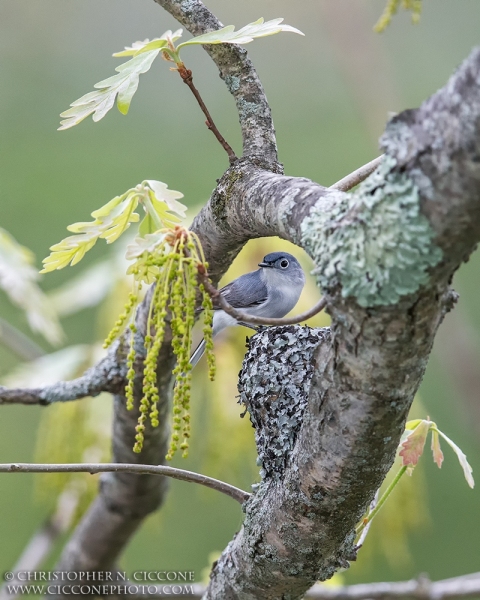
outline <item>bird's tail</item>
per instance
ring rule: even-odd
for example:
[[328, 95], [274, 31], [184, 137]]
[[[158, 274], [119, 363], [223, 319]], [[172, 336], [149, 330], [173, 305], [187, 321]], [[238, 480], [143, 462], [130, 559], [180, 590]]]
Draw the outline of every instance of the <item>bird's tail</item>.
[[206, 344], [204, 339], [202, 339], [202, 340], [192, 354], [190, 358], [190, 363], [192, 366], [192, 368], [194, 368], [203, 355], [205, 351]]

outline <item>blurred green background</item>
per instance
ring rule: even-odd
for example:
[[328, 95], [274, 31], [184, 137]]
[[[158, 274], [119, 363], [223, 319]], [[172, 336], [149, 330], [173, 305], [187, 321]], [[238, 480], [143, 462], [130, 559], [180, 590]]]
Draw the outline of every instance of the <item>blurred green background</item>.
[[[51, 245], [64, 237], [67, 224], [87, 220], [91, 211], [144, 179], [158, 179], [183, 192], [192, 216], [205, 201], [227, 165], [224, 152], [204, 125], [203, 115], [178, 77], [160, 59], [143, 78], [127, 118], [113, 110], [97, 125], [88, 120], [69, 131], [58, 133], [59, 114], [100, 80], [110, 76], [119, 62], [110, 55], [137, 40], [155, 37], [178, 25], [152, 0], [42, 0], [0, 0], [0, 225], [36, 253], [38, 266]], [[453, 70], [479, 41], [480, 5], [477, 0], [425, 0], [421, 24], [412, 27], [409, 14], [401, 12], [382, 36], [371, 31], [384, 7], [384, 0], [304, 0], [295, 4], [286, 0], [212, 0], [207, 3], [224, 24], [243, 25], [259, 18], [285, 17], [285, 22], [302, 30], [306, 37], [284, 34], [259, 40], [247, 46], [270, 100], [277, 132], [280, 156], [287, 174], [309, 177], [326, 186], [378, 155], [378, 141], [390, 113], [416, 106], [446, 82]], [[409, 578], [425, 572], [434, 580], [480, 570], [480, 495], [467, 487], [452, 451], [444, 446], [445, 462], [440, 473], [427, 452], [418, 474], [385, 512], [384, 525], [373, 523], [371, 537], [355, 565], [341, 576], [348, 582]], [[421, 391], [421, 417], [428, 415], [465, 450], [476, 476], [480, 477], [480, 284], [478, 251], [454, 278], [461, 302], [441, 327]], [[215, 552], [220, 552], [242, 523], [242, 513], [233, 500], [189, 484], [173, 482], [163, 511], [147, 519], [120, 562], [124, 570], [196, 570], [197, 580]], [[219, 381], [209, 385], [204, 369], [195, 373], [192, 457], [174, 464], [221, 478], [246, 489], [257, 476], [252, 430], [236, 403], [236, 378], [244, 349], [244, 329], [221, 343]], [[54, 491], [44, 475], [36, 484], [44, 489], [43, 500], [34, 493], [34, 475], [1, 475], [0, 480], [0, 571], [12, 568], [27, 542], [54, 505]], [[241, 146], [234, 104], [210, 60], [200, 48], [188, 48], [183, 56], [221, 132], [239, 153]], [[33, 461], [36, 435], [44, 408], [0, 407], [0, 462]], [[79, 311], [63, 319], [68, 345], [90, 344], [101, 339], [112, 325], [125, 290], [118, 285], [99, 307]], [[54, 289], [113, 253], [100, 243], [78, 267], [51, 274], [41, 280], [44, 290]], [[55, 458], [60, 462], [71, 460], [68, 435], [61, 438], [57, 419], [44, 426], [40, 446], [57, 446]], [[249, 246], [233, 267], [231, 277], [251, 268], [273, 244], [261, 241]], [[0, 293], [0, 315], [31, 336], [23, 315]], [[92, 413], [108, 432], [110, 399], [101, 397]], [[0, 376], [6, 376], [17, 364], [17, 358], [0, 347]], [[318, 293], [311, 281], [301, 308], [306, 308]], [[76, 431], [75, 409], [67, 409], [71, 431]], [[39, 337], [34, 338], [49, 352], [53, 350]]]

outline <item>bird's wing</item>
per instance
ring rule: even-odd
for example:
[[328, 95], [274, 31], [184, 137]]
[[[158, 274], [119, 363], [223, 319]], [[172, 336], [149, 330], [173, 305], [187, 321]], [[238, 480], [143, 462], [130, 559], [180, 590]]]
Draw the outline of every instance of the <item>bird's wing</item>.
[[[247, 308], [263, 304], [267, 300], [268, 294], [267, 287], [261, 277], [259, 271], [255, 271], [243, 275], [224, 287], [220, 291], [221, 294], [229, 304], [235, 308]], [[220, 309], [219, 303], [214, 303], [214, 309]]]

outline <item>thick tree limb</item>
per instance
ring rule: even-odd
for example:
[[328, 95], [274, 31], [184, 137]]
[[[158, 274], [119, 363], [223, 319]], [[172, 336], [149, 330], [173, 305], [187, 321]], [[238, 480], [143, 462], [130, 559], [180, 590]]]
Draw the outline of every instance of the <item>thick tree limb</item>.
[[[315, 357], [315, 371], [307, 394], [308, 404], [293, 452], [289, 455], [286, 471], [266, 479], [247, 505], [245, 524], [214, 567], [206, 598], [300, 598], [315, 580], [328, 578], [336, 569], [354, 558], [354, 528], [390, 468], [408, 410], [421, 380], [438, 326], [455, 299], [447, 285], [454, 271], [471, 252], [480, 238], [480, 50], [475, 50], [446, 86], [417, 110], [404, 112], [391, 121], [382, 142], [389, 158], [374, 176], [347, 200], [340, 192], [332, 203], [332, 193], [310, 183], [241, 167], [235, 184], [230, 186], [228, 201], [207, 206], [196, 221], [197, 228], [213, 222], [216, 241], [225, 252], [228, 237], [233, 245], [250, 229], [254, 235], [280, 235], [307, 247], [321, 270], [320, 276], [332, 318], [332, 341], [321, 343]], [[256, 349], [256, 364], [263, 365], [264, 375], [257, 387], [260, 394], [279, 368], [284, 381], [291, 380], [288, 365], [268, 363], [269, 344]], [[366, 247], [378, 257], [369, 265]], [[251, 372], [244, 381], [256, 381]]]
[[115, 463], [95, 463], [45, 464], [23, 463], [11, 463], [7, 464], [0, 464], [0, 473], [35, 473], [84, 472], [92, 474], [99, 473], [126, 473], [160, 475], [183, 481], [200, 484], [220, 492], [232, 498], [241, 504], [249, 498], [250, 494], [225, 482], [194, 472], [162, 465], [123, 464]]
[[[294, 362], [267, 362], [271, 347], [262, 343], [262, 335], [253, 337], [252, 347], [257, 359], [249, 364], [266, 365], [247, 393], [249, 399], [261, 394], [272, 401], [267, 384], [302, 370], [311, 373], [303, 388], [290, 389], [306, 407], [293, 444], [280, 469], [265, 478], [255, 495], [247, 502], [245, 524], [217, 562], [205, 597], [213, 599], [300, 598], [315, 581], [326, 578], [355, 557], [354, 528], [390, 467], [411, 401], [421, 380], [438, 325], [455, 300], [447, 285], [454, 271], [480, 240], [480, 52], [475, 50], [447, 85], [416, 111], [404, 112], [391, 121], [383, 140], [386, 156], [379, 170], [352, 194], [327, 189], [306, 179], [279, 176], [272, 121], [265, 96], [243, 49], [218, 46], [208, 49], [237, 102], [244, 141], [244, 157], [224, 174], [210, 201], [194, 221], [193, 228], [202, 241], [215, 283], [244, 244], [250, 238], [278, 235], [307, 249], [314, 259], [332, 318], [331, 334], [324, 337], [314, 354], [300, 352]], [[146, 514], [161, 504], [165, 486], [152, 476], [117, 474], [104, 478], [100, 494], [71, 539], [57, 569], [62, 570], [96, 570], [110, 567]], [[220, 24], [198, 0], [156, 0], [194, 34], [220, 28]], [[124, 398], [117, 396], [115, 405], [114, 458], [117, 462], [137, 462], [130, 449], [136, 415], [125, 412]], [[172, 357], [167, 339], [159, 360], [160, 422], [166, 422]], [[166, 449], [166, 429], [158, 429], [147, 436], [142, 463], [158, 464]], [[278, 400], [290, 390], [277, 389]]]

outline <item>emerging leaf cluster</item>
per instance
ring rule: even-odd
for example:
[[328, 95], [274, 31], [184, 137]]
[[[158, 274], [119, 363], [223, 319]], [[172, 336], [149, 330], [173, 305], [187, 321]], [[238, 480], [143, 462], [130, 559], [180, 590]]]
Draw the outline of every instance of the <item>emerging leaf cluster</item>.
[[179, 56], [180, 49], [189, 45], [206, 44], [244, 44], [252, 42], [254, 39], [271, 35], [284, 31], [297, 33], [303, 35], [298, 29], [282, 23], [284, 19], [278, 18], [266, 22], [261, 18], [256, 21], [247, 25], [235, 33], [233, 24], [216, 31], [201, 35], [175, 46], [175, 42], [182, 36], [183, 30], [167, 31], [158, 38], [133, 43], [131, 47], [127, 47], [122, 51], [112, 55], [116, 57], [124, 57], [128, 56], [132, 58], [116, 68], [118, 74], [101, 81], [94, 85], [96, 89], [73, 102], [70, 108], [59, 115], [63, 118], [59, 130], [68, 129], [76, 125], [92, 114], [92, 119], [96, 122], [102, 119], [105, 115], [114, 105], [116, 100], [119, 111], [127, 115], [132, 98], [138, 88], [140, 75], [148, 71], [156, 57], [161, 53], [165, 59], [175, 63], [178, 69], [185, 68]]
[[167, 185], [159, 181], [145, 180], [140, 184], [121, 195], [114, 198], [91, 215], [95, 220], [91, 222], [81, 222], [70, 225], [66, 228], [75, 234], [66, 238], [59, 243], [50, 247], [51, 253], [44, 261], [43, 274], [57, 269], [61, 269], [68, 265], [75, 265], [84, 257], [85, 253], [93, 247], [99, 238], [105, 239], [107, 243], [111, 243], [118, 239], [129, 227], [131, 223], [139, 221], [140, 217], [135, 211], [140, 203], [143, 207], [146, 214], [140, 225], [140, 232], [142, 236], [166, 227], [171, 227], [180, 222], [179, 216], [184, 217], [186, 207], [176, 200], [184, 196], [175, 190], [168, 190]]
[[407, 422], [403, 440], [400, 445], [400, 455], [403, 461], [403, 465], [407, 468], [407, 472], [412, 472], [423, 452], [428, 432], [432, 433], [431, 447], [434, 461], [440, 469], [441, 468], [444, 458], [440, 445], [440, 437], [442, 437], [450, 446], [456, 454], [469, 487], [473, 489], [474, 485], [473, 472], [465, 454], [448, 436], [438, 429], [436, 424], [428, 419], [424, 420], [419, 419]]
[[384, 31], [388, 26], [400, 7], [404, 9], [412, 12], [412, 23], [417, 24], [420, 19], [422, 8], [422, 0], [388, 0], [387, 4], [380, 18], [374, 27], [374, 30], [379, 33]]
[[[166, 458], [170, 460], [180, 446], [184, 459], [188, 454], [190, 431], [190, 405], [191, 371], [190, 356], [198, 286], [197, 282], [199, 269], [206, 269], [205, 259], [197, 235], [178, 225], [174, 230], [165, 230], [139, 238], [128, 247], [127, 258], [134, 260], [128, 272], [134, 275], [135, 284], [126, 307], [106, 341], [105, 346], [110, 344], [127, 321], [132, 319], [139, 302], [139, 292], [143, 283], [154, 283], [144, 343], [146, 354], [144, 365], [142, 388], [143, 395], [140, 404], [140, 414], [136, 430], [134, 452], [141, 452], [144, 440], [145, 423], [149, 417], [152, 426], [158, 426], [158, 411], [159, 391], [157, 381], [157, 365], [161, 346], [164, 338], [168, 308], [171, 312], [172, 345], [176, 358], [173, 404], [173, 428], [170, 445]], [[212, 379], [215, 372], [212, 335], [213, 309], [211, 300], [204, 287], [200, 285], [200, 291], [203, 298], [204, 320], [204, 333], [207, 344], [207, 355]], [[131, 410], [134, 406], [135, 362], [136, 358], [135, 341], [136, 326], [132, 320], [130, 326], [130, 347], [127, 359], [127, 385], [126, 390], [127, 408]]]
[[406, 473], [411, 475], [420, 458], [423, 453], [427, 437], [430, 432], [432, 433], [432, 440], [431, 445], [434, 461], [440, 469], [441, 468], [444, 458], [440, 445], [440, 437], [442, 437], [450, 446], [456, 454], [469, 487], [473, 489], [474, 485], [473, 472], [465, 454], [448, 436], [438, 429], [437, 424], [427, 419], [416, 419], [406, 423], [405, 430], [398, 448], [400, 456], [402, 460], [402, 467], [375, 506], [366, 515], [357, 528], [356, 533], [360, 535], [367, 525], [372, 521], [402, 477]]
[[[179, 444], [185, 458], [188, 453], [188, 439], [190, 435], [190, 415], [189, 411], [191, 371], [190, 358], [195, 309], [197, 297], [199, 268], [205, 274], [207, 268], [200, 242], [195, 234], [178, 225], [187, 208], [177, 200], [184, 196], [160, 181], [146, 180], [92, 213], [95, 221], [76, 223], [67, 228], [75, 234], [51, 247], [51, 254], [45, 259], [43, 273], [78, 263], [101, 237], [111, 244], [128, 229], [131, 223], [138, 222], [141, 218], [135, 211], [140, 203], [143, 207], [145, 215], [139, 227], [139, 234], [128, 247], [126, 258], [133, 261], [126, 273], [133, 276], [133, 287], [123, 313], [119, 316], [103, 347], [108, 347], [128, 324], [130, 329], [130, 346], [127, 358], [128, 367], [126, 393], [127, 407], [133, 410], [136, 351], [135, 346], [136, 326], [134, 320], [136, 309], [141, 302], [140, 292], [144, 284], [153, 284], [147, 327], [144, 343], [146, 352], [143, 376], [142, 395], [134, 452], [141, 452], [144, 440], [145, 422], [149, 416], [152, 426], [158, 426], [158, 410], [159, 392], [157, 382], [157, 362], [164, 337], [168, 308], [171, 312], [172, 345], [177, 361], [175, 370], [173, 433], [167, 458], [172, 458]], [[213, 309], [211, 299], [204, 288], [200, 286], [204, 316], [204, 332], [211, 379], [215, 372], [212, 335]]]

